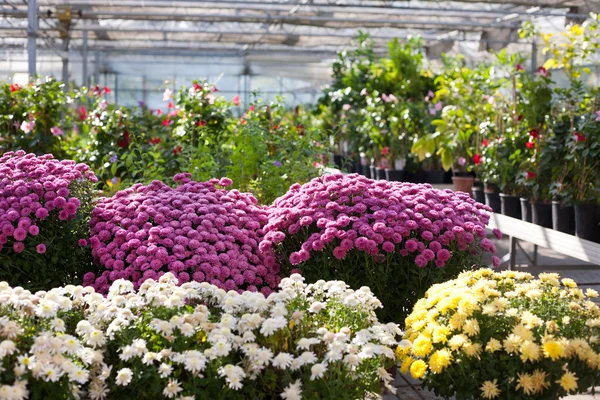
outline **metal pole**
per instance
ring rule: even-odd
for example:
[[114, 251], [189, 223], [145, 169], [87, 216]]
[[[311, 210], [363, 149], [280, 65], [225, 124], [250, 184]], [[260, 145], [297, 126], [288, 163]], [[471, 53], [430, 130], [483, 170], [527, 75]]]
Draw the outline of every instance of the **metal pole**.
[[100, 52], [96, 50], [95, 55], [94, 75], [94, 84], [97, 84], [99, 80], [100, 62]]
[[82, 61], [82, 85], [84, 86], [88, 86], [88, 31], [86, 30], [84, 31], [83, 32], [83, 38]]
[[28, 28], [27, 32], [28, 36], [28, 72], [30, 77], [34, 77], [37, 73], [36, 66], [36, 39], [38, 26], [37, 11], [38, 9], [37, 4], [37, 0], [28, 0]]
[[535, 40], [533, 43], [532, 41], [532, 46], [531, 65], [531, 73], [534, 74], [537, 70], [537, 46]]
[[119, 101], [119, 95], [118, 97], [119, 92], [118, 85], [118, 74], [115, 74], [115, 85], [113, 90], [114, 94], [114, 100], [116, 105], [118, 105]]

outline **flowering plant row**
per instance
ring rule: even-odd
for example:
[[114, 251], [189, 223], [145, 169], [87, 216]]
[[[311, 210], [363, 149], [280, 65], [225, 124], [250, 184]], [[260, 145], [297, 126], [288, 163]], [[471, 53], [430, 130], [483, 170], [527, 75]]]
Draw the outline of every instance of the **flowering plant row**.
[[353, 292], [340, 280], [306, 285], [298, 274], [282, 280], [279, 292], [266, 297], [260, 293], [225, 291], [207, 283], [187, 282], [180, 286], [171, 272], [156, 280], [148, 280], [136, 291], [132, 283], [124, 280], [114, 282], [107, 297], [95, 293], [92, 287], [67, 286], [33, 294], [21, 288], [12, 288], [5, 282], [0, 283], [0, 365], [4, 371], [0, 376], [0, 398], [15, 400], [30, 398], [150, 399], [225, 399], [278, 398], [293, 400], [304, 398], [345, 399], [363, 398], [370, 392], [380, 392], [383, 386], [390, 386], [391, 377], [386, 370], [394, 361], [395, 336], [400, 333], [397, 325], [378, 323], [373, 310], [382, 305], [365, 287]]
[[[371, 180], [356, 174], [347, 175], [335, 174], [316, 178], [304, 185], [294, 184], [288, 193], [280, 198], [268, 209], [269, 219], [264, 229], [265, 235], [258, 248], [266, 253], [274, 250], [286, 272], [298, 267], [309, 281], [332, 278], [343, 279], [355, 288], [365, 284], [372, 288], [385, 305], [380, 316], [394, 320], [404, 317], [429, 286], [455, 276], [464, 269], [480, 264], [483, 253], [495, 253], [495, 246], [486, 236], [485, 226], [489, 220], [489, 207], [474, 201], [466, 193], [437, 190], [428, 185]], [[499, 265], [499, 259], [492, 255], [494, 265]]]
[[148, 186], [137, 184], [130, 188], [116, 193], [113, 197], [100, 199], [92, 213], [90, 246], [96, 262], [107, 269], [97, 279], [92, 273], [86, 274], [84, 284], [93, 284], [96, 290], [105, 293], [112, 282], [118, 279], [129, 279], [138, 287], [148, 278], [156, 279], [169, 270], [183, 283], [192, 280], [200, 282], [206, 281], [229, 290], [261, 290], [267, 296], [279, 283], [279, 267], [272, 255], [258, 252], [258, 244], [262, 237], [262, 228], [267, 221], [267, 213], [263, 208], [256, 205], [257, 201], [251, 194], [217, 188], [231, 186], [232, 180], [225, 178], [211, 180], [207, 182], [192, 182], [189, 174], [182, 173], [175, 176], [177, 187], [173, 188], [159, 181], [155, 181]]
[[589, 289], [584, 293], [571, 278], [560, 279], [559, 274], [543, 273], [536, 280], [531, 274], [508, 271], [494, 274], [489, 268], [477, 271], [463, 273], [455, 280], [432, 286], [406, 319], [405, 339], [397, 349], [404, 373], [409, 372], [438, 395], [446, 397], [456, 395], [456, 399], [557, 399], [569, 393], [583, 392], [600, 382], [600, 309], [593, 299], [599, 296], [596, 291]]
[[88, 166], [67, 160], [55, 160], [51, 155], [37, 156], [20, 151], [4, 153], [0, 158], [0, 278], [14, 284], [26, 285], [31, 288], [49, 287], [69, 281], [82, 280], [81, 271], [89, 270], [93, 264], [83, 248], [89, 231], [87, 225], [92, 205], [92, 188], [97, 179]]

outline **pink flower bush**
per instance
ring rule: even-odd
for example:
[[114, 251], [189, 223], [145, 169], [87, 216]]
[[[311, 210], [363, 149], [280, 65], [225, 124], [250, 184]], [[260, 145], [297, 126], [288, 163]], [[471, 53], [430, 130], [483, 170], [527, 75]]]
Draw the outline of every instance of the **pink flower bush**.
[[485, 227], [489, 220], [489, 207], [476, 202], [465, 193], [433, 189], [430, 185], [371, 180], [356, 174], [346, 175], [336, 174], [316, 178], [304, 185], [294, 184], [288, 193], [276, 200], [269, 210], [269, 223], [264, 227], [265, 235], [258, 248], [265, 252], [275, 251], [286, 271], [297, 265], [310, 282], [319, 279], [343, 279], [352, 286], [370, 286], [386, 307], [409, 310], [410, 304], [394, 306], [393, 295], [406, 303], [419, 298], [432, 283], [446, 279], [471, 266], [480, 264], [483, 253], [495, 253], [496, 247], [486, 236]]
[[101, 199], [92, 214], [90, 244], [95, 261], [107, 269], [98, 277], [90, 273], [85, 276], [84, 284], [93, 285], [99, 292], [106, 292], [112, 282], [118, 279], [129, 279], [138, 287], [147, 279], [157, 279], [168, 271], [176, 275], [180, 283], [191, 281], [208, 282], [228, 290], [258, 290], [267, 295], [279, 284], [279, 267], [271, 253], [258, 251], [258, 245], [263, 238], [263, 227], [267, 221], [267, 213], [265, 209], [257, 205], [257, 200], [250, 194], [216, 188], [230, 186], [232, 182], [229, 178], [213, 179], [207, 182], [191, 182], [188, 174], [177, 174], [174, 179], [179, 184], [175, 189], [157, 180], [146, 186], [137, 184], [130, 188], [116, 193], [113, 197]]
[[[97, 178], [87, 165], [68, 160], [56, 160], [50, 155], [38, 156], [21, 151], [4, 153], [0, 158], [0, 279], [12, 280], [16, 267], [21, 271], [32, 269], [31, 276], [24, 277], [35, 287], [35, 281], [43, 278], [58, 279], [62, 274], [72, 270], [73, 266], [62, 268], [60, 261], [72, 260], [74, 254], [68, 255], [59, 254], [74, 241], [87, 234], [83, 228], [87, 223], [84, 214], [89, 211], [81, 211], [82, 203], [89, 209], [93, 184], [97, 182]], [[50, 272], [50, 266], [43, 271], [35, 268], [37, 262], [44, 267], [53, 256], [61, 259], [56, 262], [58, 273]], [[53, 281], [58, 284], [66, 282]], [[52, 277], [46, 276], [45, 271]], [[18, 283], [23, 285], [25, 281]]]

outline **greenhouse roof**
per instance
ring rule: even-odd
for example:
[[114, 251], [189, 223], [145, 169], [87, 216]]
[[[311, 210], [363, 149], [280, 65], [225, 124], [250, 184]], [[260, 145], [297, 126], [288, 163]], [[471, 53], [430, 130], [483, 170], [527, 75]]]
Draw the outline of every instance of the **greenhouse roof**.
[[[431, 1], [292, 0], [288, 1], [190, 0], [37, 0], [39, 23], [37, 34], [43, 41], [38, 48], [64, 51], [67, 45], [70, 50], [80, 50], [86, 46], [91, 50], [132, 54], [196, 54], [233, 56], [282, 53], [314, 55], [331, 55], [350, 43], [360, 30], [371, 33], [377, 47], [384, 49], [389, 40], [418, 34], [430, 45], [460, 41], [479, 41], [485, 46], [497, 48], [518, 40], [518, 29], [523, 21], [536, 20], [559, 27], [564, 26], [565, 20], [584, 20], [588, 12], [600, 9], [600, 0], [571, 0], [457, 1], [453, 2]], [[0, 48], [24, 48], [27, 38], [27, 2], [23, 0], [2, 0], [0, 12], [3, 16], [0, 28]]]

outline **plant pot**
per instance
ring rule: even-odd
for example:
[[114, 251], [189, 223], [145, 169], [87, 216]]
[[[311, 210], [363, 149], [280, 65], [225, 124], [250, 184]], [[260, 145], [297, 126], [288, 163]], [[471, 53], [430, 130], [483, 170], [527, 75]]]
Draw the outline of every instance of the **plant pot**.
[[389, 181], [404, 181], [405, 179], [405, 170], [387, 169], [385, 170], [386, 178]]
[[500, 192], [501, 210], [501, 214], [514, 218], [521, 219], [521, 205], [519, 199], [519, 197], [506, 194]]
[[537, 203], [532, 203], [532, 223], [548, 228], [552, 228], [552, 205], [547, 203], [539, 203], [535, 202]]
[[473, 196], [471, 190], [472, 187], [474, 182], [474, 177], [470, 176], [453, 176], [452, 179], [454, 185], [454, 189], [455, 191], [459, 191], [467, 193], [472, 197]]
[[493, 212], [498, 213], [500, 213], [501, 209], [500, 195], [493, 189], [486, 186], [484, 190], [485, 198], [485, 204], [492, 208]]
[[426, 183], [437, 184], [443, 184], [444, 182], [444, 178], [445, 172], [442, 170], [426, 170], [425, 173], [425, 181]]
[[532, 222], [532, 208], [529, 199], [525, 198], [520, 198], [521, 208], [521, 219], [524, 221], [528, 222]]
[[386, 170], [382, 168], [376, 168], [377, 178], [375, 179], [381, 180], [385, 180], [386, 178]]
[[336, 168], [341, 170], [343, 166], [343, 157], [342, 155], [334, 154], [333, 158], [334, 164]]
[[362, 175], [363, 175], [368, 178], [371, 178], [370, 166], [368, 165], [361, 165], [361, 171]]
[[587, 240], [594, 241], [598, 240], [599, 234], [598, 220], [596, 218], [596, 205], [593, 203], [584, 203], [580, 204], [575, 204], [574, 210], [575, 212], [575, 225], [577, 237]]
[[425, 183], [426, 181], [426, 171], [419, 169], [413, 174], [413, 178], [412, 182], [417, 183]]
[[471, 190], [472, 192], [473, 197], [476, 201], [480, 203], [485, 204], [485, 195], [482, 187], [478, 186], [472, 186]]
[[561, 201], [552, 201], [552, 221], [553, 229], [562, 232], [570, 234], [575, 234], [575, 225], [574, 206], [562, 206]]

